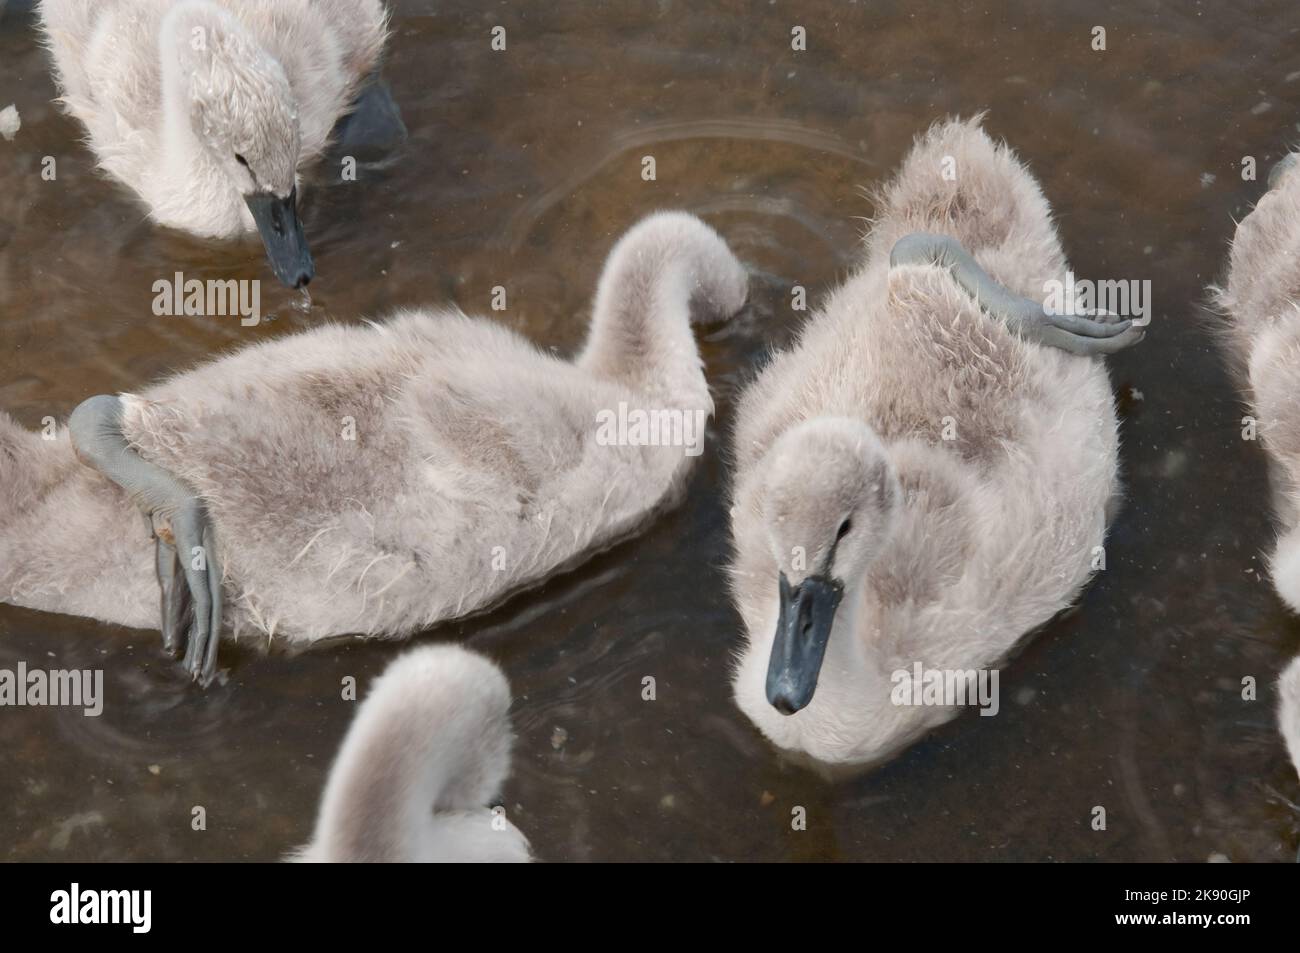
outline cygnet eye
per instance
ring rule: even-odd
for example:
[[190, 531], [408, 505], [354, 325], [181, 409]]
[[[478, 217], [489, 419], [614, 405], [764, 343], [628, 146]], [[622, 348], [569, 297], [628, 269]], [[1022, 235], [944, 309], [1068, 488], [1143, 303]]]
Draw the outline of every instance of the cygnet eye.
[[250, 168], [249, 164], [245, 157], [240, 154], [235, 154], [236, 161], [247, 169]]
[[836, 538], [836, 542], [838, 542], [844, 538], [851, 529], [851, 519], [846, 518], [839, 527]]

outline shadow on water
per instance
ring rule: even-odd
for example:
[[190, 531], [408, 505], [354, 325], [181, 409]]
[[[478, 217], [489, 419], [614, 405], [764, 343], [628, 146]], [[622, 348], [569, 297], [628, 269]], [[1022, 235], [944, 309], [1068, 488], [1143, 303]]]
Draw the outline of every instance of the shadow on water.
[[[0, 23], [0, 107], [14, 100], [24, 123], [15, 141], [0, 144], [0, 405], [28, 426], [66, 415], [86, 394], [129, 390], [231, 348], [327, 320], [353, 321], [403, 305], [447, 303], [484, 315], [493, 285], [508, 285], [510, 306], [498, 319], [563, 354], [581, 344], [602, 256], [627, 227], [654, 208], [681, 207], [708, 217], [755, 273], [752, 303], [735, 321], [701, 331], [719, 414], [685, 502], [634, 540], [480, 618], [442, 626], [423, 638], [462, 640], [503, 663], [516, 693], [517, 759], [504, 801], [543, 859], [900, 859], [1292, 860], [1300, 837], [1300, 795], [1275, 733], [1272, 678], [1300, 645], [1300, 625], [1281, 610], [1262, 571], [1271, 536], [1265, 464], [1257, 447], [1238, 438], [1242, 406], [1203, 327], [1202, 289], [1220, 273], [1233, 227], [1263, 188], [1238, 174], [1245, 154], [1264, 169], [1300, 136], [1299, 22], [1285, 1], [1181, 9], [1157, 2], [967, 5], [801, 3], [809, 51], [790, 51], [791, 12], [754, 3], [482, 4], [398, 4], [386, 74], [410, 134], [402, 158], [344, 185], [320, 169], [303, 207], [319, 273], [306, 314], [293, 293], [263, 280], [263, 323], [151, 315], [152, 283], [161, 276], [269, 279], [256, 241], [212, 244], [150, 226], [128, 195], [95, 174], [76, 125], [52, 106], [53, 87], [27, 18], [12, 5]], [[1049, 625], [1003, 672], [1000, 717], [962, 716], [873, 773], [834, 784], [778, 758], [730, 703], [729, 671], [739, 629], [720, 572], [727, 556], [724, 447], [738, 392], [771, 347], [787, 343], [798, 325], [789, 290], [800, 283], [814, 301], [848, 271], [870, 206], [862, 191], [885, 178], [932, 119], [981, 110], [1041, 178], [1078, 275], [1151, 279], [1158, 313], [1146, 342], [1110, 362], [1122, 409], [1126, 502], [1108, 543], [1107, 565], [1076, 608]], [[307, 838], [327, 767], [354, 708], [339, 697], [345, 675], [365, 685], [402, 646], [345, 641], [296, 655], [232, 646], [223, 684], [195, 692], [159, 654], [158, 635], [0, 606], [0, 666], [102, 667], [107, 698], [101, 718], [48, 708], [0, 712], [0, 841], [5, 859], [272, 859]], [[1109, 52], [1090, 50], [1092, 24], [1107, 23]], [[507, 26], [508, 51], [489, 51], [489, 29]], [[1241, 700], [1243, 677], [1258, 679], [1259, 701]], [[57, 158], [57, 181], [39, 178], [43, 156]], [[643, 155], [656, 157], [656, 181], [640, 179]], [[1093, 807], [1106, 807], [1107, 831], [1091, 830]], [[206, 809], [207, 831], [191, 831], [194, 807]], [[795, 807], [807, 810], [808, 830], [790, 829]], [[644, 677], [656, 679], [656, 701], [641, 700]]]

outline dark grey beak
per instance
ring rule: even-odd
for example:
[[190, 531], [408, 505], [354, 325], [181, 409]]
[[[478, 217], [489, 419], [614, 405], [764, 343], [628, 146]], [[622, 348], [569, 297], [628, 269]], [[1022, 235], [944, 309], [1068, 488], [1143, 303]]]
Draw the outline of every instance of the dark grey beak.
[[295, 289], [307, 285], [314, 276], [314, 265], [296, 209], [296, 186], [286, 197], [280, 198], [269, 192], [260, 192], [246, 195], [245, 200], [252, 214], [265, 246], [267, 257], [276, 276], [284, 284]]
[[769, 702], [782, 714], [791, 715], [806, 707], [813, 698], [837, 608], [843, 595], [842, 583], [820, 576], [808, 576], [796, 587], [791, 587], [785, 574], [781, 572], [779, 582], [780, 604], [778, 622], [766, 680], [766, 692]]

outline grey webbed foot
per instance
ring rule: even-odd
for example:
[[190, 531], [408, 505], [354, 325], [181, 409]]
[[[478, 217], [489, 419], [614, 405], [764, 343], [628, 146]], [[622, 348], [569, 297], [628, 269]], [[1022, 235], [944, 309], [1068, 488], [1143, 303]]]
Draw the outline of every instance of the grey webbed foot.
[[197, 499], [190, 497], [173, 516], [171, 523], [186, 585], [174, 584], [188, 594], [192, 622], [186, 651], [182, 664], [195, 680], [206, 686], [216, 674], [216, 663], [220, 632], [222, 603], [221, 576], [213, 533], [202, 506]]
[[1095, 317], [1049, 312], [1042, 304], [1012, 293], [986, 273], [957, 240], [951, 237], [917, 232], [904, 237], [895, 244], [890, 255], [890, 265], [937, 265], [950, 271], [954, 278], [986, 312], [1003, 320], [1011, 330], [1023, 339], [1086, 356], [1113, 353], [1138, 343], [1144, 335], [1143, 328], [1134, 326], [1130, 320], [1108, 320], [1106, 315]]
[[75, 409], [69, 420], [69, 429], [78, 458], [123, 488], [146, 517], [156, 542], [156, 567], [161, 590], [160, 615], [164, 650], [174, 655], [182, 649], [182, 633], [189, 628], [183, 665], [193, 678], [205, 686], [215, 677], [222, 608], [221, 575], [213, 531], [201, 501], [171, 473], [141, 458], [128, 444], [121, 430], [122, 404], [118, 397], [102, 395], [87, 399]]
[[181, 638], [187, 619], [188, 600], [186, 586], [177, 583], [177, 575], [180, 570], [179, 559], [175, 548], [155, 533], [157, 572], [161, 595], [161, 627], [164, 651], [173, 658], [178, 656], [182, 648]]

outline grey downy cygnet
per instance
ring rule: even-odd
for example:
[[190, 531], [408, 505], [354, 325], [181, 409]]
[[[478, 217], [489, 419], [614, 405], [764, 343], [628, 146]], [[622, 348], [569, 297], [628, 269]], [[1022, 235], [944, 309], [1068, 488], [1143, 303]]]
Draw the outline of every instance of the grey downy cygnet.
[[309, 283], [316, 271], [297, 213], [299, 170], [324, 154], [334, 125], [348, 113], [365, 81], [376, 71], [387, 35], [387, 13], [380, 0], [41, 0], [38, 13], [65, 109], [85, 126], [88, 144], [103, 171], [138, 194], [154, 222], [208, 238], [229, 238], [258, 231], [277, 279], [294, 288]]
[[775, 745], [823, 764], [860, 766], [880, 761], [960, 711], [960, 700], [911, 692], [919, 664], [924, 679], [995, 668], [1020, 639], [1075, 601], [1097, 564], [1118, 486], [1117, 418], [1105, 366], [1097, 357], [1137, 343], [1143, 328], [1108, 315], [1055, 313], [1044, 304], [1047, 281], [1065, 276], [1067, 264], [1040, 186], [1008, 148], [992, 143], [977, 121], [939, 123], [920, 138], [894, 178], [880, 193], [861, 265], [810, 318], [793, 347], [775, 357], [742, 396], [735, 431], [731, 582], [746, 634], [733, 678], [736, 703]]
[[251, 346], [134, 394], [96, 396], [82, 403], [53, 441], [23, 430], [0, 412], [0, 601], [162, 631], [166, 649], [185, 652], [185, 667], [201, 682], [213, 677], [220, 632], [301, 643], [346, 633], [400, 638], [441, 621], [484, 609], [630, 535], [678, 497], [702, 449], [704, 424], [714, 408], [691, 325], [693, 302], [699, 316], [731, 316], [747, 298], [747, 273], [714, 230], [685, 213], [656, 213], [631, 229], [611, 250], [598, 286], [587, 343], [573, 360], [561, 359], [499, 324], [446, 309], [404, 310], [381, 322], [327, 326]]

